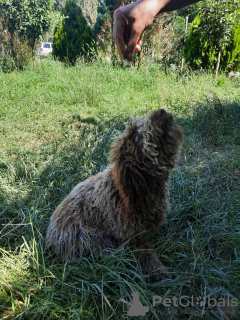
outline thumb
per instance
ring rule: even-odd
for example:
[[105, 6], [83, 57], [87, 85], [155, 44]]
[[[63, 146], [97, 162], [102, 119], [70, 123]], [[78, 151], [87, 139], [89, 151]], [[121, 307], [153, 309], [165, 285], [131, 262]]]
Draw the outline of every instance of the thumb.
[[139, 35], [136, 32], [132, 30], [129, 41], [127, 47], [127, 58], [130, 62], [133, 59], [134, 53], [136, 49], [136, 45], [137, 45], [139, 39]]

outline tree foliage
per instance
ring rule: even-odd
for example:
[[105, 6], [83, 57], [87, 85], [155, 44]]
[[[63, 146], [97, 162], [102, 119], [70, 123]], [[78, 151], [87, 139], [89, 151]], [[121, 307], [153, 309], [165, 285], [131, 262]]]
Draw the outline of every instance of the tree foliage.
[[11, 35], [17, 32], [18, 36], [23, 40], [27, 40], [29, 45], [33, 52], [36, 42], [40, 40], [41, 36], [49, 30], [51, 19], [51, 12], [53, 4], [51, 0], [4, 0], [0, 2], [0, 14], [2, 19], [6, 21], [7, 29]]
[[[97, 19], [98, 11], [98, 7], [101, 6], [101, 1], [103, 0], [76, 0], [77, 5], [78, 5], [81, 7], [83, 15], [84, 15], [87, 21], [90, 25], [92, 27], [94, 27], [95, 24]], [[66, 0], [55, 0], [54, 7], [56, 11], [61, 11], [62, 7], [66, 4]]]
[[199, 12], [199, 3], [196, 3], [178, 10], [177, 11], [177, 16], [184, 17], [188, 16], [188, 22], [191, 23], [192, 23], [194, 19], [195, 19]]
[[227, 45], [231, 42], [233, 34], [233, 29], [238, 15], [237, 10], [239, 7], [239, 0], [214, 0], [202, 2], [200, 6], [200, 13], [201, 22], [199, 26], [200, 35], [215, 46], [217, 51], [225, 49]]
[[0, 40], [1, 44], [0, 51], [0, 69], [5, 72], [9, 72], [15, 70], [22, 70], [31, 60], [38, 42], [49, 29], [52, 21], [52, 12], [53, 4], [52, 0], [0, 0]]
[[81, 8], [77, 5], [75, 0], [67, 0], [66, 4], [62, 9], [62, 14], [64, 18], [61, 25], [56, 29], [54, 37], [53, 50], [53, 55], [58, 58], [62, 61], [67, 61], [71, 64], [75, 64], [76, 61], [79, 56], [92, 57], [96, 50], [96, 46], [93, 39], [90, 26], [87, 23], [86, 19], [83, 15]]
[[233, 48], [234, 48], [232, 52], [232, 58], [233, 66], [235, 66], [236, 70], [240, 70], [240, 25], [236, 25], [236, 27], [234, 31]]
[[198, 15], [193, 22], [192, 25], [191, 31], [187, 39], [185, 49], [185, 58], [192, 68], [200, 68], [198, 67], [216, 69], [219, 65], [221, 61], [222, 70], [227, 70], [231, 68], [236, 64], [236, 60], [240, 58], [235, 50], [235, 57], [233, 54], [235, 46], [240, 42], [240, 38], [235, 36], [238, 29], [239, 11], [239, 0], [212, 0], [210, 1], [205, 1], [199, 5], [200, 10]]
[[31, 49], [28, 45], [27, 40], [21, 40], [16, 32], [12, 35], [8, 32], [6, 28], [6, 24], [0, 18], [0, 45], [1, 43], [0, 50], [0, 70], [4, 72], [10, 72], [14, 70], [23, 70], [26, 65], [30, 62], [32, 57], [32, 53]]
[[109, 20], [110, 16], [110, 12], [109, 8], [106, 3], [106, 0], [100, 0], [99, 3], [99, 5], [97, 9], [97, 17], [96, 22], [93, 28], [93, 34], [95, 38], [96, 38], [98, 34], [102, 31], [101, 29], [107, 20]]

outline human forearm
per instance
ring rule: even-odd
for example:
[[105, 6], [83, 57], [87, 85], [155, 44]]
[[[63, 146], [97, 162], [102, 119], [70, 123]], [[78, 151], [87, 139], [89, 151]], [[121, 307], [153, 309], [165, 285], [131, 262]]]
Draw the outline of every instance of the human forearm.
[[180, 9], [187, 6], [195, 3], [200, 1], [202, 0], [158, 0], [159, 4], [160, 11], [159, 9], [158, 13], [159, 13], [172, 11]]
[[154, 17], [160, 13], [168, 12], [180, 9], [187, 6], [195, 3], [200, 1], [202, 0], [138, 0], [138, 1], [131, 3], [131, 4], [121, 8], [121, 10], [129, 10], [130, 14], [134, 17], [135, 16], [139, 18], [142, 16], [143, 18], [143, 22], [146, 26], [146, 27], [151, 24]]
[[198, 2], [202, 0], [140, 0], [138, 1], [133, 4], [138, 4], [140, 8], [141, 6], [145, 12], [149, 12], [151, 15], [152, 20], [157, 14], [177, 10], [187, 6]]

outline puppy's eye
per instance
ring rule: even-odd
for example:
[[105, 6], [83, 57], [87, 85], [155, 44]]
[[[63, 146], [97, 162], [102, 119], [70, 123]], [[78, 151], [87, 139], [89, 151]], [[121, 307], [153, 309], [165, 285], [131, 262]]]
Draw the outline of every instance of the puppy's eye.
[[137, 132], [136, 132], [132, 134], [131, 139], [131, 140], [134, 144], [139, 145], [140, 141], [141, 143], [142, 136]]

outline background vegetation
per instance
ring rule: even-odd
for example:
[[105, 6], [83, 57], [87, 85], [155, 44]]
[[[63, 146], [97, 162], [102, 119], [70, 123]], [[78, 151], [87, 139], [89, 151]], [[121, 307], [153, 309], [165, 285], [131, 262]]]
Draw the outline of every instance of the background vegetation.
[[[86, 48], [94, 48], [94, 58], [98, 51], [98, 56], [115, 64], [121, 62], [112, 38], [113, 18], [113, 11], [120, 6], [128, 4], [134, 0], [76, 0], [78, 10], [74, 6], [71, 0], [34, 0], [34, 7], [32, 0], [25, 0], [21, 2], [13, 0], [1, 0], [0, 5], [0, 68], [7, 73], [15, 69], [21, 70], [32, 60], [30, 50], [34, 53], [39, 41], [45, 38], [54, 37], [56, 57], [62, 61], [69, 61], [69, 52], [74, 50], [74, 56], [81, 56], [93, 51]], [[142, 63], [155, 62], [166, 67], [171, 66], [181, 69], [189, 67], [196, 70], [205, 69], [226, 72], [239, 70], [240, 62], [240, 38], [239, 31], [240, 5], [239, 0], [206, 0], [172, 13], [159, 15], [155, 20], [153, 25], [142, 35], [143, 47], [142, 52], [136, 58], [134, 63], [140, 67]], [[70, 57], [71, 63], [75, 63], [76, 59]], [[71, 15], [71, 19], [67, 19], [67, 13]], [[71, 14], [77, 11], [82, 14]], [[97, 44], [93, 45], [92, 38]]]
[[96, 54], [96, 46], [93, 40], [91, 29], [88, 25], [86, 19], [83, 14], [80, 7], [77, 5], [75, 0], [68, 0], [66, 4], [62, 9], [61, 13], [63, 17], [62, 23], [56, 28], [54, 36], [53, 51], [53, 55], [61, 61], [74, 65], [78, 57], [81, 56], [90, 59]]
[[[219, 75], [217, 81], [212, 74], [179, 73], [172, 71], [163, 72], [156, 64], [138, 70], [134, 68], [128, 70], [97, 62], [90, 64], [80, 63], [68, 69], [59, 63], [44, 59], [39, 65], [27, 68], [24, 72], [0, 73], [0, 245], [0, 319], [121, 319], [123, 315], [123, 301], [130, 301], [132, 291], [139, 291], [142, 302], [151, 309], [144, 319], [239, 319], [239, 308], [216, 307], [195, 305], [187, 308], [161, 305], [152, 308], [152, 296], [179, 297], [184, 295], [197, 297], [210, 295], [216, 299], [239, 298], [240, 294], [239, 268], [240, 244], [239, 238], [240, 222], [239, 152], [240, 148], [240, 84], [238, 80]], [[128, 123], [131, 116], [146, 116], [150, 110], [163, 108], [173, 113], [174, 117], [183, 127], [185, 139], [178, 165], [171, 175], [170, 192], [171, 209], [166, 222], [151, 240], [159, 255], [172, 274], [173, 279], [157, 283], [150, 283], [139, 267], [134, 267], [132, 254], [123, 247], [95, 257], [90, 255], [74, 263], [58, 260], [56, 256], [45, 248], [45, 235], [50, 216], [59, 203], [75, 184], [104, 169], [108, 163], [108, 154], [113, 137]]]
[[199, 13], [193, 22], [191, 31], [187, 39], [186, 45], [184, 49], [186, 60], [192, 68], [197, 69], [201, 68], [208, 69], [216, 69], [216, 75], [218, 71], [221, 62], [222, 70], [237, 69], [240, 59], [240, 53], [239, 49], [240, 41], [239, 33], [240, 27], [239, 23], [240, 13], [239, 0], [225, 0], [223, 1], [212, 1], [210, 5], [208, 2], [202, 2], [199, 6]]
[[51, 27], [51, 11], [53, 3], [52, 0], [26, 0], [22, 1], [14, 0], [2, 0], [0, 3], [0, 55], [0, 69], [6, 72], [10, 72], [16, 69], [22, 70], [30, 61], [29, 51], [33, 59], [33, 57], [38, 43], [42, 37]]

